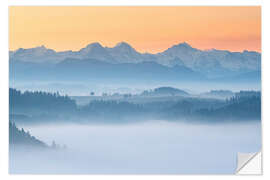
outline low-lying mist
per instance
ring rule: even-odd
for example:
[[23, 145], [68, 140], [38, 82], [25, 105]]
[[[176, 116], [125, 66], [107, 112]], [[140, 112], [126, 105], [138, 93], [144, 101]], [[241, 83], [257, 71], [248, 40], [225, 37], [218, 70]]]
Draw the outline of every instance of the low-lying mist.
[[100, 96], [104, 93], [110, 94], [117, 93], [124, 93], [139, 94], [146, 90], [152, 89], [163, 86], [169, 86], [185, 90], [193, 94], [197, 94], [217, 89], [229, 89], [236, 92], [242, 90], [254, 90], [261, 91], [261, 85], [260, 81], [255, 83], [249, 81], [244, 83], [238, 82], [233, 82], [227, 83], [223, 81], [213, 82], [203, 82], [204, 86], [201, 85], [201, 82], [166, 82], [162, 82], [150, 81], [149, 79], [145, 82], [124, 81], [110, 82], [105, 82], [99, 81], [95, 82], [89, 81], [86, 82], [82, 81], [45, 81], [40, 81], [40, 79], [37, 81], [10, 81], [10, 87], [13, 88], [19, 89], [23, 91], [44, 91], [53, 93], [58, 91], [61, 95], [78, 96], [89, 96], [91, 91], [96, 93], [94, 94]]
[[241, 123], [211, 124], [191, 124], [162, 121], [146, 121], [138, 123], [108, 125], [104, 124], [97, 125], [61, 124], [39, 125], [24, 125], [23, 128], [30, 131], [35, 137], [51, 145], [53, 140], [60, 144], [68, 146], [66, 150], [48, 150], [10, 149], [10, 173], [23, 174], [112, 174], [207, 174], [233, 174], [236, 168], [237, 156], [237, 152], [255, 152], [261, 150], [261, 126], [260, 122], [254, 121]]

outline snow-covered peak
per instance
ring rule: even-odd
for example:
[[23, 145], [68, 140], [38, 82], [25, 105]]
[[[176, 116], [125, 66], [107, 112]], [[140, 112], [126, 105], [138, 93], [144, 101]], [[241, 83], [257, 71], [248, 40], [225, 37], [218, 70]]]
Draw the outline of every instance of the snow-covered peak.
[[44, 46], [40, 46], [33, 48], [25, 49], [21, 48], [15, 51], [9, 51], [10, 58], [26, 61], [37, 62], [37, 61], [42, 62], [58, 62], [67, 58], [86, 59], [90, 59], [99, 60], [111, 63], [135, 63], [152, 61], [167, 66], [185, 66], [199, 72], [204, 71], [215, 71], [215, 69], [220, 68], [232, 71], [244, 69], [248, 71], [261, 69], [260, 68], [261, 53], [252, 51], [235, 52], [231, 52], [227, 50], [216, 50], [218, 49], [203, 50], [197, 49], [185, 42], [180, 43], [172, 46], [166, 50], [160, 53], [154, 54], [138, 53], [132, 46], [125, 42], [121, 42], [113, 47], [103, 47], [100, 43], [96, 42], [90, 44], [78, 51], [67, 51], [57, 52]]
[[13, 58], [17, 60], [33, 62], [41, 62], [48, 61], [52, 59], [52, 60], [57, 61], [57, 54], [53, 49], [49, 49], [42, 45], [43, 46], [38, 46], [33, 48], [23, 49], [25, 48], [20, 48], [14, 51], [9, 52], [10, 58]]
[[100, 43], [96, 42], [92, 43], [91, 43], [86, 46], [86, 48], [93, 48], [102, 47], [102, 45]]
[[115, 58], [113, 59], [119, 63], [135, 63], [144, 61], [144, 56], [138, 52], [131, 46], [127, 43], [125, 42], [121, 42], [117, 44], [115, 44], [117, 45], [111, 48], [106, 48], [106, 49], [111, 56]]
[[42, 45], [37, 47], [35, 48], [41, 50], [46, 50], [47, 48], [46, 49], [45, 45]]
[[81, 49], [80, 51], [83, 52], [87, 53], [92, 51], [95, 50], [100, 50], [104, 49], [100, 43], [96, 42], [94, 43], [88, 44], [86, 47]]
[[176, 45], [174, 45], [163, 52], [158, 54], [163, 54], [167, 56], [167, 55], [171, 56], [175, 56], [179, 57], [186, 54], [186, 55], [199, 51], [201, 51], [197, 49], [190, 46], [188, 43], [184, 42], [182, 43], [180, 43]]
[[189, 43], [184, 42], [183, 43], [179, 43], [179, 44], [174, 46], [178, 47], [191, 48], [192, 48], [191, 45], [187, 44]]
[[47, 55], [55, 53], [55, 51], [51, 49], [47, 49], [43, 44], [42, 46], [38, 46], [33, 48], [26, 49], [22, 48], [17, 49], [19, 50], [14, 51], [13, 50], [14, 54], [21, 56], [25, 54], [31, 54], [33, 56], [40, 56]]
[[100, 43], [96, 42], [94, 43], [88, 44], [86, 47], [81, 49], [77, 54], [76, 58], [82, 59], [86, 58], [93, 59], [102, 60], [107, 62], [111, 62], [113, 59], [113, 57], [108, 53], [106, 48], [103, 47]]
[[119, 42], [119, 44], [118, 42], [114, 48], [128, 48], [129, 49], [131, 48], [134, 49], [130, 46], [132, 45], [127, 44], [129, 43], [123, 42]]
[[120, 53], [131, 54], [138, 54], [138, 52], [131, 46], [127, 43], [125, 42], [119, 42], [121, 43], [117, 43], [115, 47], [109, 49], [112, 49], [110, 50], [116, 53]]
[[106, 49], [99, 43], [95, 42], [95, 43], [88, 44], [86, 47], [81, 49], [78, 53], [84, 57], [86, 56], [93, 55], [96, 57], [97, 55], [104, 56], [106, 53], [107, 55]]

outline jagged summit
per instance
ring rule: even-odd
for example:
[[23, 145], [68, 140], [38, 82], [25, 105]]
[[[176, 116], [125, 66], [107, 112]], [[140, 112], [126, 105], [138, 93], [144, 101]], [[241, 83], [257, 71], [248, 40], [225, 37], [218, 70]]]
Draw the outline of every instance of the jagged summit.
[[[133, 56], [135, 56], [139, 54], [132, 46], [125, 42], [120, 42], [116, 44], [117, 45], [112, 48], [108, 48], [110, 52], [114, 54], [119, 53], [121, 53]], [[119, 56], [121, 54], [118, 54], [118, 55]]]
[[51, 56], [55, 56], [56, 54], [56, 53], [53, 49], [49, 49], [47, 48], [43, 45], [32, 48], [24, 49], [25, 48], [20, 48], [14, 51], [10, 51], [10, 57], [12, 58], [16, 57], [20, 59], [26, 60], [27, 61], [31, 61], [32, 58], [38, 59], [35, 61], [39, 61], [41, 59]]
[[176, 46], [180, 47], [193, 48], [191, 45], [186, 42], [181, 42], [183, 43], [180, 43], [177, 45]]
[[131, 52], [132, 51], [137, 52], [132, 46], [125, 42], [121, 42], [117, 43], [113, 48], [110, 49], [113, 49], [123, 51]]
[[95, 43], [91, 43], [86, 46], [86, 48], [95, 47], [102, 47], [102, 45], [98, 42], [93, 42]]
[[96, 48], [100, 49], [104, 47], [99, 43], [97, 42], [93, 42], [95, 43], [91, 43], [89, 44], [85, 47], [80, 50], [80, 51], [87, 50], [87, 51], [91, 50], [95, 48], [98, 49]]
[[85, 48], [83, 48], [78, 52], [74, 52], [76, 53], [72, 56], [72, 55], [70, 56], [78, 59], [93, 59], [102, 60], [108, 62], [112, 61], [113, 59], [113, 58], [101, 44], [97, 42], [93, 42], [95, 43], [88, 44]]
[[19, 48], [13, 52], [20, 52], [28, 50], [28, 51], [32, 50], [30, 51], [40, 50], [38, 51], [43, 50], [41, 51], [49, 50], [44, 46], [46, 45], [40, 45], [42, 46], [38, 46], [31, 48]]
[[123, 41], [118, 43], [117, 43], [114, 48], [118, 47], [125, 48], [132, 48], [132, 46], [127, 43]]
[[186, 42], [182, 42], [173, 46], [162, 52], [154, 54], [144, 53], [139, 52], [126, 42], [119, 42], [113, 47], [105, 47], [97, 42], [89, 44], [78, 51], [69, 51], [55, 52], [54, 50], [46, 48], [44, 45], [33, 48], [25, 49], [19, 49], [16, 51], [9, 51], [10, 59], [32, 62], [44, 62], [57, 63], [68, 58], [79, 59], [91, 59], [99, 61], [102, 61], [114, 64], [125, 63], [131, 63], [152, 62], [171, 67], [178, 65], [179, 66], [185, 66], [195, 71], [204, 73], [215, 74], [216, 70], [228, 71], [228, 72], [241, 70], [246, 72], [259, 70], [261, 66], [261, 54], [253, 51], [233, 52], [226, 50], [219, 50], [215, 49], [209, 50], [202, 50], [194, 48]]
[[191, 50], [199, 50], [195, 48], [194, 48], [189, 44], [185, 42], [184, 42], [174, 45], [166, 50], [166, 51], [172, 49], [176, 49]]
[[94, 53], [104, 53], [105, 49], [104, 48], [100, 43], [96, 42], [94, 43], [88, 44], [87, 46], [81, 49], [80, 50], [79, 52], [84, 54], [85, 56], [85, 54]]
[[41, 45], [41, 46], [36, 47], [42, 49], [47, 49], [45, 45]]

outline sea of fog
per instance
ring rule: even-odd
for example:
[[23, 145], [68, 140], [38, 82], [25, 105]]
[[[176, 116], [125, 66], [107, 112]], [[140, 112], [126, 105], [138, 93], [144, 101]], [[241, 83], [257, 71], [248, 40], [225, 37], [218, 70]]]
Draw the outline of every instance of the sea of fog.
[[67, 150], [49, 151], [43, 151], [24, 149], [14, 151], [10, 151], [10, 173], [27, 174], [135, 174], [232, 174], [235, 172], [237, 163], [237, 152], [258, 152], [261, 148], [261, 127], [259, 122], [222, 124], [194, 124], [172, 123], [164, 121], [148, 121], [148, 122], [120, 125], [86, 125], [70, 124], [23, 126], [24, 129], [30, 131], [32, 135], [50, 145], [54, 139], [59, 144], [68, 146]]

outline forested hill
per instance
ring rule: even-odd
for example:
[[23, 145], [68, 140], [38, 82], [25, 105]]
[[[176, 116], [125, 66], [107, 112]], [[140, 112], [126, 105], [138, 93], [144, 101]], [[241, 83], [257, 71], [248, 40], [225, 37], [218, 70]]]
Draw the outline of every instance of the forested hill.
[[190, 94], [180, 89], [169, 87], [160, 87], [158, 88], [153, 89], [155, 90], [145, 91], [141, 94], [144, 96], [187, 96]]
[[9, 144], [12, 145], [16, 145], [31, 146], [43, 148], [47, 148], [50, 147], [43, 142], [37, 139], [28, 132], [25, 132], [23, 128], [21, 130], [16, 127], [15, 123], [9, 122]]
[[[241, 91], [237, 93], [234, 93], [234, 96], [227, 100], [210, 98], [200, 98], [188, 96], [182, 96], [178, 99], [172, 100], [168, 97], [168, 92], [176, 92], [170, 95], [173, 97], [179, 90], [165, 88], [161, 89], [160, 88], [149, 92], [156, 95], [145, 96], [147, 95], [139, 95], [132, 97], [122, 98], [114, 100], [93, 100], [89, 101], [89, 104], [82, 106], [77, 106], [74, 100], [71, 99], [67, 96], [61, 96], [57, 93], [35, 92], [31, 92], [27, 91], [23, 93], [20, 91], [14, 89], [10, 89], [10, 119], [18, 124], [31, 123], [39, 123], [74, 122], [79, 123], [83, 122], [90, 123], [115, 123], [119, 122], [123, 123], [130, 122], [135, 122], [143, 120], [158, 119], [171, 121], [172, 120], [180, 121], [185, 120], [192, 121], [197, 120], [203, 122], [210, 120], [213, 122], [234, 121], [257, 120], [261, 120], [261, 93], [254, 91]], [[136, 101], [135, 98], [139, 99], [144, 98], [149, 100], [145, 101]], [[135, 101], [128, 101], [129, 98]], [[158, 91], [157, 95], [154, 93]]]
[[215, 119], [220, 121], [223, 120], [260, 120], [261, 118], [261, 93], [256, 91], [239, 91], [241, 92], [237, 93], [231, 98], [227, 100], [224, 106], [217, 108], [206, 109], [202, 109], [197, 112], [197, 116], [198, 116], [202, 119]]
[[60, 96], [59, 93], [49, 93], [37, 91], [33, 92], [28, 91], [22, 92], [15, 89], [10, 88], [9, 91], [9, 102], [10, 114], [12, 114], [15, 112], [20, 112], [20, 111], [25, 113], [32, 112], [39, 112], [41, 111], [45, 113], [62, 112], [72, 112], [76, 109], [76, 105], [75, 100], [71, 100], [68, 96]]

